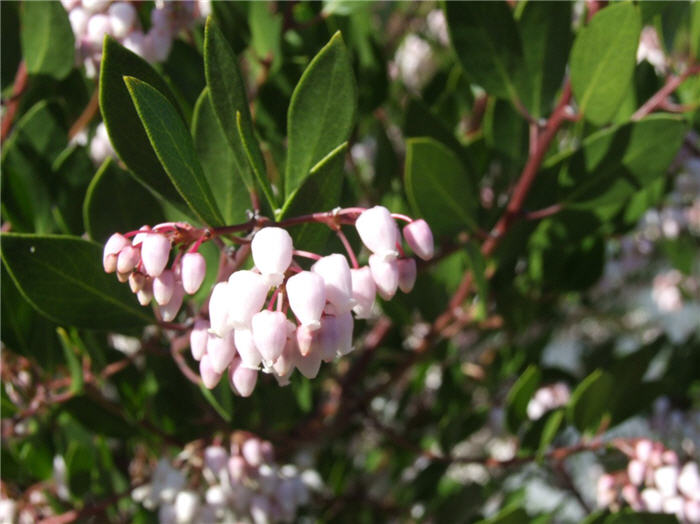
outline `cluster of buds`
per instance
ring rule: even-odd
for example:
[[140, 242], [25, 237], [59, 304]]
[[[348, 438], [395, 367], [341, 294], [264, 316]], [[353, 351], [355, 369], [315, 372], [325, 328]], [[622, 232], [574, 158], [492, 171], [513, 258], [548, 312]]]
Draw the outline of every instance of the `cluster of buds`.
[[140, 24], [136, 6], [137, 2], [101, 0], [61, 0], [67, 12], [75, 38], [77, 62], [84, 65], [87, 76], [91, 78], [96, 76], [101, 58], [103, 40], [106, 35], [111, 35], [127, 48], [151, 62], [161, 62], [166, 60], [170, 52], [173, 40], [180, 31], [190, 26], [194, 20], [207, 15], [210, 11], [210, 4], [208, 0], [177, 2], [156, 2], [156, 7], [150, 13], [151, 26], [145, 33]]
[[[150, 483], [135, 489], [132, 493], [132, 498], [152, 510], [158, 509], [159, 521], [163, 524], [179, 524], [199, 522], [253, 522], [257, 524], [294, 521], [299, 507], [309, 503], [311, 490], [322, 489], [320, 478], [314, 470], [301, 471], [294, 465], [278, 466], [274, 461], [274, 452], [271, 444], [247, 433], [237, 431], [232, 438], [230, 450], [220, 445], [207, 446], [200, 455], [184, 452], [180, 455], [188, 461], [181, 467], [176, 469], [166, 459], [161, 459], [155, 469]], [[189, 487], [185, 468], [197, 473], [189, 475], [190, 484], [197, 487]]]
[[[352, 268], [344, 255], [338, 253], [324, 256], [294, 250], [292, 239], [285, 229], [274, 226], [263, 227], [254, 234], [251, 244], [254, 269], [235, 271], [227, 281], [218, 283], [213, 289], [209, 303], [209, 321], [199, 320], [191, 334], [192, 357], [200, 361], [200, 373], [205, 386], [212, 389], [227, 370], [233, 392], [243, 396], [249, 396], [255, 387], [258, 369], [273, 374], [281, 385], [286, 385], [295, 368], [307, 378], [315, 378], [322, 364], [353, 351], [353, 311], [357, 318], [367, 318], [371, 315], [377, 293], [385, 300], [391, 299], [398, 289], [409, 293], [416, 280], [416, 263], [413, 258], [401, 256], [400, 232], [392, 215], [387, 208], [379, 206], [360, 212], [355, 222], [360, 238], [371, 253], [368, 266], [360, 267], [350, 248]], [[405, 218], [410, 222], [404, 229], [404, 238], [415, 254], [425, 259], [433, 257], [433, 237], [426, 221]], [[304, 270], [293, 259], [296, 254], [316, 260], [309, 270]], [[287, 315], [290, 309], [296, 320], [290, 320]]]
[[697, 462], [688, 462], [681, 467], [676, 453], [665, 448], [661, 443], [641, 438], [632, 445], [619, 445], [620, 449], [630, 458], [626, 470], [602, 475], [598, 480], [597, 495], [599, 505], [616, 511], [624, 502], [636, 511], [644, 511], [658, 513], [675, 514], [681, 523], [695, 524], [700, 523], [700, 475]]
[[197, 250], [201, 242], [196, 240], [186, 252], [179, 251], [168, 270], [172, 243], [186, 237], [194, 229], [186, 223], [163, 223], [151, 228], [145, 225], [139, 230], [124, 234], [115, 233], [106, 242], [103, 253], [103, 268], [108, 273], [116, 272], [120, 282], [128, 282], [132, 291], [136, 294], [140, 305], [147, 306], [155, 299], [161, 318], [167, 322], [173, 320], [181, 307], [185, 294], [195, 294], [202, 284], [206, 271], [206, 263], [204, 258]]
[[542, 417], [545, 413], [549, 411], [565, 405], [569, 402], [570, 396], [570, 390], [567, 384], [563, 382], [559, 382], [539, 388], [530, 400], [527, 406], [527, 415], [530, 420], [537, 420]]

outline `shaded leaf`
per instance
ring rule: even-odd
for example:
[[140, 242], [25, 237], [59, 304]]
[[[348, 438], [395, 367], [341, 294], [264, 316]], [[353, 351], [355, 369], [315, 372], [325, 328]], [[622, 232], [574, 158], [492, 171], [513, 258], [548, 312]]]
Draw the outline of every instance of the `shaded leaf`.
[[102, 251], [101, 246], [79, 238], [66, 236], [4, 233], [2, 237], [2, 260], [24, 297], [40, 312], [56, 322], [92, 329], [129, 330], [153, 321], [147, 309], [141, 308], [127, 286], [119, 283], [114, 276], [105, 274], [101, 265]]
[[473, 213], [476, 207], [475, 197], [469, 179], [461, 162], [452, 151], [440, 143], [430, 138], [413, 138], [407, 140], [404, 183], [408, 199], [415, 211], [428, 221], [434, 233], [438, 236], [447, 236], [474, 225]]
[[203, 222], [211, 226], [223, 225], [223, 218], [218, 208], [211, 189], [199, 163], [192, 139], [183, 121], [168, 100], [153, 87], [144, 82], [132, 77], [125, 77], [125, 81], [152, 146], [171, 180], [182, 197]]
[[60, 2], [48, 1], [23, 2], [21, 12], [21, 36], [22, 53], [26, 64], [27, 70], [30, 74], [45, 74], [60, 79], [65, 78], [74, 66], [75, 41], [67, 12]]
[[568, 418], [580, 432], [594, 433], [598, 430], [603, 419], [609, 412], [611, 406], [610, 401], [616, 379], [608, 373], [599, 369], [587, 376], [572, 393], [567, 412]]
[[527, 406], [539, 384], [541, 377], [541, 371], [534, 365], [530, 365], [520, 376], [510, 389], [506, 399], [506, 424], [511, 432], [516, 432], [521, 423], [527, 419]]

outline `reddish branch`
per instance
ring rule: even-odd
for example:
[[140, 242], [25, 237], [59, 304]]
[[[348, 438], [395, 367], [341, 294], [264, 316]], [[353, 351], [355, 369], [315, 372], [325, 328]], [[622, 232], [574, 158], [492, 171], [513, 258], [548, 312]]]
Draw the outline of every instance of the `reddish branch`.
[[74, 138], [78, 134], [87, 126], [97, 113], [99, 108], [99, 104], [98, 89], [96, 88], [84, 110], [71, 127], [68, 133], [69, 140]]
[[651, 113], [657, 109], [662, 108], [666, 102], [666, 99], [689, 77], [700, 73], [700, 64], [694, 64], [686, 69], [681, 75], [671, 75], [666, 81], [664, 86], [658, 91], [632, 115], [631, 120], [638, 121]]
[[16, 74], [13, 87], [12, 96], [8, 102], [5, 114], [1, 124], [0, 139], [3, 143], [12, 127], [13, 121], [20, 103], [20, 96], [26, 88], [28, 75], [25, 62], [23, 60], [19, 65]]

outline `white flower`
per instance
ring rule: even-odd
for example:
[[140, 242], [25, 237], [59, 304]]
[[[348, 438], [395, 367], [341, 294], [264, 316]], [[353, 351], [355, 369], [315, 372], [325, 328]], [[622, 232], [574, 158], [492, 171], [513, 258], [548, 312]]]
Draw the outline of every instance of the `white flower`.
[[269, 285], [276, 286], [282, 283], [284, 275], [292, 260], [293, 247], [292, 238], [286, 230], [278, 227], [265, 227], [255, 234], [251, 243], [251, 250], [254, 263], [257, 268], [265, 277]]

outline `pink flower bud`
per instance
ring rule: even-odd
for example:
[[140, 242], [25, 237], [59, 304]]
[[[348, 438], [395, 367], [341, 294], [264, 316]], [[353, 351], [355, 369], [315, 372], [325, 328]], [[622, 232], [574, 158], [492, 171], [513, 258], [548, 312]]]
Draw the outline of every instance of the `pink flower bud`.
[[194, 521], [200, 506], [199, 496], [194, 491], [184, 490], [178, 492], [175, 498], [174, 508], [175, 512], [176, 522], [181, 523], [190, 522]]
[[89, 15], [84, 9], [77, 7], [70, 10], [68, 14], [72, 30], [77, 40], [78, 40], [85, 36], [89, 19]]
[[126, 245], [120, 252], [117, 258], [117, 271], [120, 273], [127, 274], [133, 270], [138, 264], [140, 260], [140, 254], [138, 249], [130, 245]]
[[136, 54], [140, 56], [144, 56], [147, 51], [146, 47], [147, 43], [145, 35], [140, 31], [133, 31], [125, 37], [122, 43], [124, 47]]
[[349, 266], [346, 257], [340, 254], [333, 254], [322, 258], [313, 264], [311, 271], [316, 274], [320, 275], [323, 279], [325, 286], [325, 290], [326, 300], [334, 306], [337, 312], [345, 312], [350, 310], [354, 304], [352, 297], [352, 280]]
[[678, 488], [681, 493], [687, 497], [700, 502], [700, 474], [698, 470], [698, 464], [694, 462], [688, 462], [683, 467], [678, 479]]
[[258, 373], [258, 371], [253, 369], [248, 368], [241, 365], [241, 360], [237, 357], [232, 363], [229, 370], [229, 381], [233, 391], [240, 396], [245, 397], [249, 397], [252, 393], [256, 385]]
[[356, 304], [353, 308], [357, 318], [369, 318], [375, 301], [376, 291], [376, 285], [372, 277], [370, 268], [367, 265], [358, 269], [351, 269], [351, 273], [353, 296]]
[[109, 17], [103, 14], [95, 14], [90, 17], [87, 26], [87, 32], [86, 36], [87, 40], [97, 47], [101, 45], [105, 35], [111, 33], [112, 29]]
[[653, 443], [648, 439], [640, 439], [635, 446], [635, 453], [636, 457], [643, 462], [648, 462], [651, 456], [652, 451], [653, 447]]
[[177, 315], [183, 302], [184, 294], [184, 290], [180, 283], [176, 283], [171, 297], [167, 304], [158, 308], [161, 316], [164, 321], [169, 322], [173, 320]]
[[210, 323], [206, 320], [202, 319], [198, 319], [195, 323], [190, 335], [190, 345], [193, 358], [199, 362], [206, 351], [209, 335], [208, 331], [210, 327]]
[[153, 291], [154, 297], [157, 303], [162, 306], [168, 303], [173, 295], [176, 286], [175, 277], [171, 270], [164, 270], [160, 275], [153, 280]]
[[258, 439], [253, 437], [248, 439], [241, 445], [241, 451], [242, 455], [248, 464], [253, 467], [259, 467], [263, 462], [263, 455], [261, 447], [261, 441]]
[[253, 337], [252, 331], [248, 329], [238, 329], [234, 331], [234, 341], [239, 355], [242, 361], [241, 366], [257, 370], [262, 362], [262, 356], [256, 346]]
[[256, 495], [251, 498], [249, 510], [254, 524], [265, 524], [277, 520], [277, 519], [272, 518], [272, 509], [270, 499], [264, 495]]
[[671, 497], [675, 495], [677, 491], [677, 484], [679, 473], [677, 466], [664, 466], [656, 469], [654, 473], [654, 481], [659, 492], [665, 497]]
[[130, 288], [132, 293], [136, 293], [143, 288], [146, 282], [146, 277], [141, 273], [137, 272], [133, 272], [129, 274], [128, 280]]
[[137, 293], [137, 298], [139, 302], [142, 306], [146, 306], [150, 303], [153, 298], [152, 283], [152, 279], [146, 279], [146, 280], [142, 288]]
[[205, 448], [204, 455], [204, 465], [217, 475], [226, 466], [229, 459], [228, 454], [224, 447], [212, 445]]
[[688, 523], [692, 524], [696, 524], [700, 523], [700, 501], [696, 500], [686, 500], [684, 506], [684, 517]]
[[136, 10], [130, 3], [124, 2], [115, 2], [109, 6], [108, 12], [111, 24], [113, 36], [120, 39], [126, 36], [132, 28], [136, 20]]
[[273, 366], [274, 372], [281, 377], [288, 375], [293, 370], [299, 351], [296, 336], [293, 332], [294, 330], [293, 324], [290, 330], [288, 327], [288, 332], [293, 334], [287, 338], [283, 351], [274, 363]]
[[675, 451], [671, 450], [667, 450], [662, 453], [662, 463], [669, 465], [678, 465], [679, 463], [678, 457]]
[[212, 366], [210, 360], [209, 354], [204, 354], [200, 362], [200, 375], [202, 379], [202, 382], [207, 389], [213, 389], [218, 383], [221, 377], [221, 373], [216, 372]]
[[156, 233], [146, 235], [141, 244], [141, 255], [144, 267], [147, 274], [153, 277], [157, 277], [162, 273], [166, 266], [168, 261], [171, 245], [167, 237]]
[[384, 300], [388, 300], [392, 298], [396, 292], [399, 282], [399, 270], [396, 260], [385, 260], [372, 254], [369, 258], [369, 266], [379, 294]]
[[230, 277], [228, 281], [230, 292], [230, 297], [228, 307], [228, 322], [236, 329], [244, 329], [250, 327], [253, 316], [261, 309], [265, 302], [269, 288], [264, 279], [261, 275], [252, 271], [244, 270], [234, 272]]
[[429, 226], [424, 219], [415, 220], [404, 227], [403, 232], [404, 237], [411, 250], [419, 257], [424, 260], [430, 260], [434, 254], [434, 242], [432, 232]]
[[639, 493], [637, 489], [634, 485], [630, 484], [625, 484], [622, 489], [621, 492], [623, 499], [636, 511], [642, 510], [642, 502]]
[[663, 505], [663, 498], [661, 494], [658, 490], [651, 488], [647, 488], [641, 492], [641, 498], [645, 509], [651, 512], [661, 512]]
[[242, 456], [238, 455], [234, 455], [229, 458], [228, 463], [228, 470], [231, 480], [236, 481], [241, 481], [245, 477], [247, 465], [245, 460]]
[[310, 351], [307, 355], [299, 357], [296, 362], [296, 367], [304, 377], [311, 379], [315, 378], [320, 370], [321, 360], [322, 357], [320, 351]]
[[350, 312], [337, 314], [334, 321], [334, 333], [336, 341], [336, 356], [343, 356], [353, 351], [352, 339], [354, 323], [354, 320]]
[[[139, 232], [133, 237], [132, 244], [136, 246], [140, 245], [146, 237], [150, 233], [151, 229], [148, 225], [144, 225], [139, 228]], [[103, 128], [98, 126], [98, 132]], [[105, 126], [104, 130], [105, 136], [107, 132]]]
[[220, 282], [214, 286], [209, 302], [210, 331], [220, 337], [224, 336], [230, 332], [233, 328], [228, 317], [228, 308], [230, 300], [230, 285], [226, 282]]
[[300, 322], [310, 330], [318, 329], [320, 326], [320, 320], [326, 301], [325, 283], [323, 277], [315, 273], [307, 271], [303, 271], [287, 279], [286, 290], [290, 306], [293, 312]]
[[268, 365], [271, 365], [281, 354], [286, 343], [288, 332], [288, 322], [284, 313], [280, 312], [263, 310], [254, 315], [252, 319], [252, 327], [253, 339], [258, 350]]
[[674, 496], [663, 499], [663, 513], [670, 514], [674, 514], [678, 517], [679, 521], [683, 519], [684, 511], [684, 499], [679, 496]]
[[203, 256], [199, 253], [187, 253], [182, 257], [181, 266], [181, 276], [184, 289], [189, 294], [195, 294], [200, 287], [206, 274], [206, 262]]
[[127, 282], [129, 278], [130, 272], [123, 273], [119, 272], [117, 272], [117, 278], [120, 283], [125, 283]]
[[147, 51], [143, 57], [152, 62], [163, 62], [168, 58], [172, 45], [172, 35], [168, 30], [164, 30], [156, 27], [152, 27], [145, 37], [146, 43], [145, 47]]
[[263, 457], [264, 461], [269, 464], [274, 462], [274, 449], [270, 441], [264, 440], [261, 443], [261, 450]]
[[276, 286], [282, 283], [284, 275], [292, 260], [292, 255], [293, 247], [292, 238], [286, 230], [278, 227], [265, 227], [256, 233], [253, 238], [251, 245], [251, 250], [254, 263], [257, 268], [263, 275], [270, 286]]
[[631, 483], [636, 486], [640, 486], [643, 482], [646, 474], [646, 467], [644, 463], [638, 460], [630, 460], [627, 467], [627, 471], [628, 477]]
[[382, 206], [376, 206], [362, 212], [356, 221], [355, 225], [362, 241], [369, 250], [383, 259], [392, 260], [398, 256], [398, 252], [396, 247], [399, 240], [399, 231], [395, 221], [388, 209]]
[[397, 260], [399, 275], [398, 285], [402, 292], [409, 293], [413, 288], [416, 280], [417, 272], [415, 259], [411, 258], [406, 259], [401, 259]]
[[314, 339], [316, 337], [321, 325], [319, 321], [319, 329], [312, 330], [307, 326], [302, 325], [298, 327], [296, 333], [297, 344], [301, 356], [307, 356], [311, 350]]
[[232, 361], [236, 354], [236, 350], [233, 339], [233, 335], [230, 331], [225, 337], [220, 337], [210, 334], [207, 342], [206, 353], [209, 358], [210, 363], [213, 370], [218, 373], [223, 373]]

